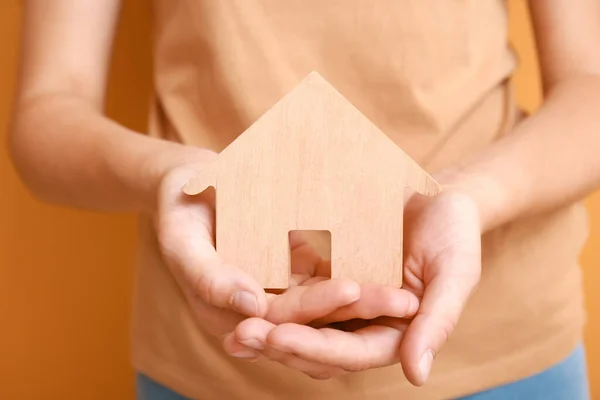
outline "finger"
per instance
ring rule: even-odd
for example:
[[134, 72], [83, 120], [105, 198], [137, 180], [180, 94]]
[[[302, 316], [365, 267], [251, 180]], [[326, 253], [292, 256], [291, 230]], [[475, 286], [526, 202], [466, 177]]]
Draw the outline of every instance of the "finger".
[[305, 360], [293, 354], [281, 351], [268, 346], [260, 352], [262, 356], [272, 361], [277, 362], [290, 368], [300, 371], [314, 379], [321, 380], [326, 380], [349, 373], [342, 369]]
[[323, 280], [309, 286], [296, 286], [289, 289], [281, 295], [270, 297], [269, 302], [268, 313], [264, 318], [273, 323], [278, 324], [288, 322], [292, 322], [300, 324], [304, 324], [332, 313], [338, 308], [346, 306], [355, 302], [361, 297], [361, 290], [359, 285], [355, 282], [350, 280], [336, 279], [337, 280]]
[[351, 320], [352, 319], [361, 319], [370, 320], [382, 316], [386, 316], [400, 318], [411, 318], [416, 314], [419, 304], [418, 298], [410, 291], [389, 286], [384, 286], [369, 284], [364, 284], [360, 286], [360, 299], [353, 303], [338, 309], [324, 317], [314, 321], [313, 325], [317, 326], [326, 325], [334, 322]]
[[320, 364], [301, 359], [293, 354], [278, 350], [267, 345], [266, 343], [269, 332], [277, 326], [260, 318], [249, 318], [238, 325], [234, 333], [224, 340], [224, 348], [227, 353], [236, 357], [252, 360], [263, 358], [273, 361], [302, 372], [314, 379], [328, 379], [335, 376], [339, 376], [347, 372], [339, 368]]
[[[255, 317], [253, 318], [248, 318], [240, 322], [235, 328], [233, 332], [233, 337], [236, 342], [249, 348], [257, 350], [263, 350], [266, 345], [266, 340], [270, 331], [276, 327], [276, 325], [264, 319]], [[229, 353], [231, 350], [225, 350]]]
[[266, 314], [268, 308], [267, 299], [264, 290], [253, 277], [237, 268], [227, 264], [220, 263], [216, 263], [212, 265], [205, 264], [197, 268], [200, 270], [198, 278], [194, 286], [199, 297], [207, 303], [220, 308], [233, 310], [245, 316], [262, 316]]
[[264, 291], [257, 281], [249, 274], [233, 266], [222, 262], [208, 238], [209, 232], [203, 230], [199, 225], [189, 223], [180, 228], [180, 232], [173, 232], [174, 229], [169, 226], [163, 228], [168, 239], [164, 240], [163, 253], [170, 254], [171, 262], [176, 265], [183, 271], [186, 280], [190, 285], [194, 296], [209, 304], [220, 308], [233, 310], [247, 316], [260, 316], [265, 314], [267, 309], [267, 301]]
[[406, 376], [413, 384], [419, 386], [425, 383], [429, 375], [434, 357], [448, 340], [458, 321], [463, 309], [474, 289], [479, 278], [480, 257], [477, 253], [461, 252], [450, 255], [440, 254], [437, 259], [444, 260], [443, 265], [434, 265], [429, 269], [432, 271], [430, 280], [426, 282], [420, 309], [407, 330], [400, 352], [403, 369]]
[[291, 259], [291, 271], [295, 281], [299, 284], [312, 277], [318, 276], [331, 277], [330, 262], [322, 259], [318, 253], [306, 240], [301, 231], [291, 231], [289, 235]]
[[267, 338], [267, 345], [283, 352], [292, 353], [304, 360], [327, 365], [343, 369], [347, 371], [362, 371], [367, 369], [391, 365], [397, 362], [399, 345], [403, 335], [403, 331], [390, 326], [372, 325], [351, 333], [328, 328], [316, 329], [307, 326], [294, 324], [282, 324], [272, 329]]
[[234, 333], [230, 333], [226, 335], [223, 341], [223, 348], [226, 353], [231, 356], [237, 358], [246, 360], [251, 362], [256, 361], [262, 357], [260, 352], [242, 344], [237, 341]]
[[215, 250], [214, 241], [214, 208], [199, 197], [192, 198], [186, 197], [181, 193], [173, 194], [174, 187], [180, 189], [181, 185], [176, 182], [167, 184], [173, 186], [162, 189], [159, 208], [158, 233], [161, 252], [172, 268], [178, 280], [187, 282], [194, 296], [216, 307], [232, 310], [248, 316], [260, 316], [266, 314], [267, 302], [265, 291], [251, 275], [233, 266], [223, 263]]

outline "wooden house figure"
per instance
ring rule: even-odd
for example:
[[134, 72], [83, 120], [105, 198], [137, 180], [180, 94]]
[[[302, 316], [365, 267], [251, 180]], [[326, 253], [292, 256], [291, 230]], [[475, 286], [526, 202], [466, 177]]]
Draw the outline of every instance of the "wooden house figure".
[[287, 289], [290, 272], [289, 232], [293, 230], [325, 230], [331, 233], [331, 258], [332, 278], [348, 278], [358, 282], [402, 286], [403, 199], [406, 186], [424, 195], [436, 195], [440, 190], [440, 186], [390, 139], [317, 73], [312, 72], [218, 155], [214, 162], [184, 186], [183, 191], [189, 195], [196, 195], [211, 186], [216, 190], [216, 250], [224, 260], [250, 273], [267, 289]]

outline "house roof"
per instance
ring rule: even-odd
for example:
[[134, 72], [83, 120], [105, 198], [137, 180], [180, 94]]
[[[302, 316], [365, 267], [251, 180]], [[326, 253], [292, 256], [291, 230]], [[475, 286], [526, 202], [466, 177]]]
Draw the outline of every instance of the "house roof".
[[[250, 148], [254, 146], [264, 146], [287, 139], [292, 140], [291, 144], [305, 141], [298, 138], [294, 143], [292, 135], [309, 136], [314, 133], [312, 146], [326, 145], [332, 147], [332, 141], [325, 144], [324, 140], [341, 140], [322, 133], [338, 129], [343, 131], [342, 140], [358, 143], [375, 142], [376, 146], [365, 146], [372, 150], [376, 148], [378, 158], [383, 159], [387, 157], [403, 159], [411, 171], [413, 176], [420, 180], [419, 188], [409, 185], [424, 194], [434, 194], [440, 191], [439, 185], [406, 153], [317, 72], [311, 72], [293, 89], [285, 95], [219, 154], [219, 161], [236, 156], [236, 147]], [[356, 160], [364, 159], [364, 154], [357, 154]], [[273, 135], [283, 135], [278, 137], [276, 142]], [[357, 152], [361, 149], [357, 146]]]

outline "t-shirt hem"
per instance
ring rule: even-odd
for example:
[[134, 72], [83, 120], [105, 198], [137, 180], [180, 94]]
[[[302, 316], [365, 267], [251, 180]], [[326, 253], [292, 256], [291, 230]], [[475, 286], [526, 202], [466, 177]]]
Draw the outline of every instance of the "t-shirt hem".
[[[438, 375], [427, 386], [430, 390], [441, 393], [443, 397], [424, 395], [419, 395], [418, 400], [445, 400], [470, 395], [495, 388], [534, 376], [558, 364], [565, 359], [582, 343], [583, 339], [581, 331], [569, 331], [562, 335], [553, 337], [537, 346], [520, 350], [495, 361], [478, 366], [472, 366]], [[397, 388], [393, 390], [403, 390]]]
[[[344, 399], [349, 400], [380, 399], [392, 399], [406, 391], [415, 392], [415, 397], [402, 397], [407, 399], [413, 398], [423, 400], [447, 400], [480, 392], [533, 376], [559, 363], [570, 355], [582, 341], [582, 331], [568, 331], [560, 335], [555, 335], [543, 342], [538, 346], [522, 349], [495, 361], [491, 361], [483, 365], [469, 367], [433, 376], [423, 388], [407, 387], [408, 383], [397, 385], [392, 384], [384, 389], [372, 391], [355, 396], [344, 394]], [[139, 354], [132, 359], [134, 369], [183, 396], [193, 399], [212, 399], [220, 396], [211, 388], [203, 387], [197, 383], [202, 379], [176, 365], [172, 365], [151, 352], [145, 352], [143, 356]], [[322, 395], [314, 394], [310, 396], [311, 400], [323, 400], [333, 398], [332, 393], [323, 393]]]

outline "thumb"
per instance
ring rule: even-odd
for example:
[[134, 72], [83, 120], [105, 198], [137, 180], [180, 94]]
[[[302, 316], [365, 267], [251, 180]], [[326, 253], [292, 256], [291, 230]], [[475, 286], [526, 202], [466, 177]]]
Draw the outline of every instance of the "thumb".
[[249, 274], [232, 265], [223, 262], [217, 254], [211, 242], [199, 240], [195, 245], [193, 250], [182, 260], [189, 273], [190, 288], [193, 296], [200, 299], [210, 305], [220, 308], [232, 310], [249, 317], [262, 317], [266, 314], [268, 306], [266, 293], [257, 281]]
[[452, 334], [464, 308], [479, 279], [480, 259], [477, 254], [458, 253], [444, 258], [441, 254], [437, 257], [438, 263], [443, 265], [431, 266], [432, 278], [426, 283], [420, 308], [416, 316], [410, 324], [403, 339], [400, 349], [400, 359], [405, 374], [409, 381], [417, 386], [423, 385], [428, 378], [435, 357]]
[[256, 279], [249, 274], [231, 265], [224, 263], [217, 253], [214, 244], [214, 230], [215, 212], [208, 195], [188, 196], [181, 192], [181, 179], [171, 183], [166, 183], [163, 187], [160, 199], [157, 228], [160, 246], [163, 256], [181, 285], [192, 298], [201, 300], [211, 306], [235, 311], [246, 316], [259, 317], [266, 315], [268, 305], [266, 293]]

